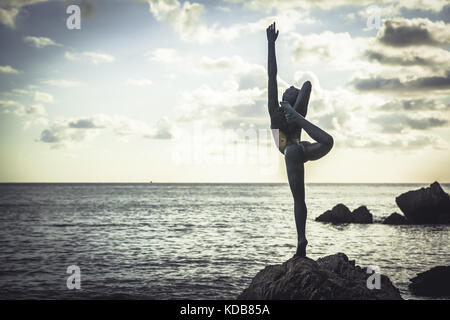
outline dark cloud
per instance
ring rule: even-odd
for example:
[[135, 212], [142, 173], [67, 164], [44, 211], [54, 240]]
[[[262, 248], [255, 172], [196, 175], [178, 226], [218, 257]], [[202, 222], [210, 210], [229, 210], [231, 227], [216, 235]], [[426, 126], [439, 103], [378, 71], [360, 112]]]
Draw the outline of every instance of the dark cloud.
[[448, 6], [444, 6], [440, 12], [439, 11], [438, 18], [441, 20], [445, 22], [450, 22], [450, 5], [446, 5]]
[[154, 127], [154, 131], [153, 133], [144, 135], [144, 138], [155, 139], [162, 139], [160, 140], [170, 139], [173, 137], [172, 132], [172, 126], [168, 119], [164, 117], [157, 121]]
[[71, 130], [67, 124], [54, 124], [47, 129], [46, 129], [41, 132], [40, 141], [45, 143], [52, 144], [56, 148], [64, 146], [68, 143], [75, 142], [80, 142], [84, 140], [87, 136], [86, 130]]
[[385, 20], [383, 27], [378, 38], [378, 41], [386, 45], [397, 47], [415, 46], [420, 45], [438, 46], [445, 45], [450, 43], [450, 33], [447, 26], [440, 25], [432, 22], [426, 19], [411, 19], [396, 18]]
[[418, 118], [413, 118], [401, 113], [394, 114], [386, 114], [380, 115], [371, 119], [372, 122], [378, 124], [382, 129], [383, 133], [401, 133], [404, 129], [425, 130], [431, 129], [433, 128], [447, 126], [448, 124], [448, 120], [434, 117]]
[[428, 30], [420, 27], [421, 26], [395, 26], [392, 21], [389, 20], [385, 21], [385, 27], [383, 35], [379, 39], [379, 41], [385, 44], [395, 46], [407, 46], [412, 45], [431, 44], [435, 44], [436, 42], [432, 37]]
[[96, 5], [90, 0], [82, 0], [81, 3], [81, 13], [83, 18], [89, 18], [94, 16], [96, 11]]
[[94, 121], [93, 119], [77, 119], [79, 120], [69, 122], [68, 125], [70, 128], [83, 129], [87, 129], [102, 128], [101, 126], [97, 126]]
[[409, 139], [400, 138], [394, 138], [388, 137], [385, 139], [368, 139], [365, 141], [361, 141], [361, 138], [357, 137], [350, 138], [345, 141], [341, 142], [336, 142], [341, 144], [344, 146], [352, 148], [357, 148], [382, 150], [386, 150], [411, 149], [409, 150], [417, 149], [421, 149], [431, 147], [437, 149], [441, 148], [439, 144], [438, 140], [435, 136], [429, 135], [419, 135], [413, 137]]
[[415, 55], [410, 56], [406, 55], [400, 56], [389, 56], [382, 52], [369, 49], [365, 52], [365, 56], [371, 61], [375, 61], [384, 64], [394, 65], [407, 66], [412, 66], [416, 65], [421, 66], [436, 66], [436, 61]]
[[49, 0], [0, 0], [0, 24], [3, 24], [11, 28], [15, 28], [15, 21], [20, 12], [23, 7], [43, 2], [47, 2]]
[[434, 136], [420, 136], [416, 137], [412, 140], [408, 141], [407, 146], [411, 149], [420, 149], [426, 147], [432, 146], [437, 148], [438, 150], [439, 148], [437, 138]]
[[150, 136], [145, 136], [145, 137], [153, 139], [162, 139], [162, 140], [166, 139], [170, 139], [172, 138], [172, 134], [168, 131], [159, 131], [154, 134]]
[[420, 77], [416, 79], [402, 82], [399, 78], [387, 78], [377, 77], [362, 79], [358, 78], [351, 81], [355, 88], [360, 91], [404, 91], [421, 90], [425, 91], [440, 90], [450, 90], [450, 71], [448, 71], [445, 76], [438, 76]]
[[342, 108], [337, 108], [335, 106], [333, 111], [311, 119], [319, 124], [318, 125], [326, 130], [336, 130], [344, 127], [351, 118], [350, 113]]
[[450, 110], [450, 104], [441, 103], [435, 100], [423, 99], [401, 99], [399, 100], [395, 99], [376, 108], [380, 111], [419, 111], [424, 110], [422, 111], [445, 110]]
[[40, 141], [44, 142], [45, 143], [59, 143], [61, 140], [59, 136], [54, 131], [49, 129], [46, 129], [41, 132]]
[[93, 115], [93, 116], [74, 119], [61, 120], [53, 123], [46, 129], [42, 131], [39, 141], [46, 143], [53, 144], [55, 148], [66, 146], [84, 141], [88, 138], [92, 138], [99, 134], [107, 131], [118, 136], [133, 136], [152, 139], [172, 139], [172, 126], [168, 119], [162, 118], [156, 122], [154, 126], [149, 126], [144, 122], [138, 121], [124, 117], [117, 116]]

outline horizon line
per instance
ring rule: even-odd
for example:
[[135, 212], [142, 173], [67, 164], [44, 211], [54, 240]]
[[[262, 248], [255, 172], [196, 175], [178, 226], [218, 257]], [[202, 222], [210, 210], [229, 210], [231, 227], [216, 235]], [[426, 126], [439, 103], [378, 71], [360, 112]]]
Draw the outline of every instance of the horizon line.
[[[132, 181], [114, 182], [96, 181], [98, 182], [86, 181], [46, 181], [24, 182], [11, 181], [1, 182], [0, 180], [0, 184], [288, 184], [288, 182], [174, 182], [154, 181], [142, 182]], [[305, 182], [305, 184], [431, 184], [437, 182], [440, 184], [450, 184], [450, 182], [440, 182], [436, 180], [430, 182], [377, 182]]]

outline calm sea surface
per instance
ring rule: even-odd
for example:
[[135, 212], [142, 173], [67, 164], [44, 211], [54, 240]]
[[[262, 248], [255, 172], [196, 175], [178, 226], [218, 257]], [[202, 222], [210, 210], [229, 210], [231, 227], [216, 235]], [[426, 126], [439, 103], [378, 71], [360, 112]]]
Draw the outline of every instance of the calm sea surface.
[[[42, 298], [51, 299], [100, 298], [165, 299], [233, 299], [246, 287], [257, 272], [267, 265], [280, 263], [291, 257], [295, 251], [296, 236], [291, 195], [287, 184], [0, 184], [0, 298]], [[395, 197], [403, 192], [425, 186], [408, 184], [308, 184], [306, 192], [308, 211], [307, 234], [310, 245], [308, 255], [314, 259], [343, 251], [360, 266], [377, 265], [401, 291], [404, 298], [422, 298], [411, 295], [406, 288], [411, 277], [434, 266], [450, 264], [450, 226], [389, 226], [376, 223], [370, 225], [334, 225], [315, 222], [313, 218], [340, 202], [352, 209], [365, 204], [373, 214], [376, 222], [395, 211], [400, 212], [395, 203]], [[67, 269], [71, 265], [79, 266], [81, 273], [81, 290], [69, 290], [66, 285]], [[449, 193], [450, 185], [441, 185]]]

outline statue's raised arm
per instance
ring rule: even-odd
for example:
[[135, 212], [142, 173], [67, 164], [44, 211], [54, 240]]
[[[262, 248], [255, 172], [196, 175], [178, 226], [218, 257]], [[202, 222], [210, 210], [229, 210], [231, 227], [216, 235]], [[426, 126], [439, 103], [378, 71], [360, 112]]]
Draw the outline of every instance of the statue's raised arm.
[[276, 29], [275, 22], [266, 29], [268, 44], [268, 104], [269, 114], [272, 115], [275, 110], [279, 107], [278, 97], [277, 76], [277, 66], [275, 50], [275, 42], [277, 38], [279, 33]]

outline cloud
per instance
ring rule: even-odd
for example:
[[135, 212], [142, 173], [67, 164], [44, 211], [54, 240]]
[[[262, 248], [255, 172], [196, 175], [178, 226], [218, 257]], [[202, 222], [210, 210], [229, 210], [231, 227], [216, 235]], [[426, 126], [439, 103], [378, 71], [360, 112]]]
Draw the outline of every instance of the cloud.
[[395, 49], [380, 47], [373, 47], [365, 50], [365, 55], [368, 60], [373, 62], [377, 62], [381, 64], [395, 66], [405, 66], [403, 67], [417, 66], [426, 67], [432, 70], [437, 71], [444, 69], [450, 68], [450, 52], [439, 48], [427, 48], [419, 47], [400, 49]]
[[0, 66], [0, 73], [9, 74], [18, 74], [19, 72], [19, 71], [12, 67], [8, 65], [4, 65], [6, 66]]
[[68, 126], [69, 128], [86, 129], [95, 129], [104, 128], [104, 126], [96, 123], [98, 120], [94, 118], [80, 118], [82, 119], [73, 120], [68, 122]]
[[61, 139], [58, 134], [58, 133], [53, 130], [47, 129], [46, 129], [41, 132], [40, 141], [47, 143], [57, 143], [61, 141]]
[[2, 113], [6, 114], [13, 113], [19, 114], [17, 110], [25, 110], [24, 106], [20, 103], [16, 101], [12, 100], [0, 100], [0, 104], [2, 112]]
[[[238, 128], [242, 126], [268, 127], [267, 106], [267, 71], [265, 67], [245, 61], [242, 57], [235, 55], [234, 56], [213, 58], [204, 56], [192, 63], [192, 71], [200, 74], [215, 75], [220, 72], [226, 75], [227, 79], [218, 83], [213, 83], [204, 84], [193, 90], [181, 92], [177, 109], [180, 116], [178, 120], [182, 122], [191, 121], [203, 121], [209, 126], [219, 128]], [[288, 85], [285, 81], [279, 78], [279, 87], [280, 95]]]
[[418, 99], [395, 99], [381, 105], [377, 107], [377, 110], [389, 112], [394, 111], [446, 111], [446, 110], [450, 111], [450, 103], [446, 104], [439, 101], [422, 98]]
[[140, 87], [150, 87], [154, 84], [153, 83], [151, 80], [143, 78], [137, 79], [128, 78], [130, 79], [127, 79], [127, 84], [130, 85]]
[[[359, 48], [362, 48], [361, 54], [354, 57], [353, 64], [358, 67], [353, 74], [355, 88], [361, 91], [385, 92], [401, 95], [407, 93], [420, 96], [422, 90], [438, 92], [445, 92], [448, 88], [450, 64], [450, 52], [444, 44], [450, 40], [450, 26], [441, 21], [432, 22], [427, 19], [415, 19], [395, 18], [387, 20], [374, 41], [368, 41]], [[350, 41], [348, 47], [355, 47]], [[410, 32], [415, 35], [410, 36]]]
[[449, 126], [447, 107], [444, 103], [437, 100], [419, 98], [414, 100], [410, 98], [386, 100], [386, 97], [374, 95], [369, 92], [355, 92], [346, 87], [331, 90], [323, 89], [314, 73], [310, 72], [298, 71], [294, 77], [294, 83], [297, 87], [306, 80], [311, 80], [313, 89], [309, 105], [307, 118], [334, 136], [337, 148], [364, 148], [376, 150], [398, 150], [402, 151], [416, 149], [420, 146], [438, 149], [443, 148], [448, 144], [437, 136], [420, 133], [425, 131]]
[[422, 95], [424, 91], [446, 91], [450, 90], [450, 71], [447, 71], [445, 75], [443, 76], [415, 77], [414, 79], [403, 81], [397, 78], [392, 78], [374, 77], [362, 79], [361, 78], [357, 78], [351, 81], [355, 88], [360, 91], [396, 92], [406, 92], [410, 93], [412, 92], [419, 95]]
[[[326, 65], [330, 70], [351, 70], [354, 78], [365, 78], [392, 79], [392, 81], [385, 81], [384, 85], [404, 90], [409, 86], [418, 87], [425, 86], [430, 89], [434, 86], [432, 82], [445, 82], [445, 74], [445, 70], [450, 70], [450, 51], [439, 46], [410, 45], [406, 46], [394, 46], [386, 44], [386, 30], [381, 30], [377, 38], [363, 37], [352, 37], [348, 32], [336, 33], [329, 31], [318, 33], [306, 34], [292, 33], [288, 34], [291, 57], [294, 63], [300, 66], [308, 65], [313, 67]], [[388, 21], [400, 21], [406, 25], [419, 25], [418, 21], [427, 21], [426, 25], [435, 39], [445, 39], [444, 32], [450, 33], [450, 28], [441, 22], [435, 23], [425, 19], [392, 19]], [[411, 82], [404, 89], [401, 84], [419, 76], [424, 79], [423, 84]], [[369, 83], [362, 83], [361, 88], [370, 85]], [[389, 91], [394, 94], [395, 89]]]
[[[239, 89], [247, 89], [254, 88], [265, 89], [267, 85], [267, 73], [266, 68], [258, 64], [249, 63], [241, 57], [237, 55], [225, 56], [214, 58], [204, 56], [200, 58], [198, 62], [194, 64], [194, 71], [201, 73], [210, 74], [213, 72], [224, 72], [230, 75], [238, 84]], [[279, 85], [282, 88], [288, 86], [281, 78]]]
[[387, 113], [372, 118], [371, 121], [381, 127], [383, 132], [388, 133], [399, 133], [403, 132], [407, 129], [420, 130], [426, 130], [434, 128], [447, 126], [449, 122], [448, 119], [433, 117], [419, 117], [414, 118], [410, 116], [406, 115], [402, 113]]
[[48, 129], [42, 130], [39, 140], [44, 143], [55, 144], [54, 148], [55, 147], [62, 147], [68, 144], [72, 144], [76, 142], [80, 142], [86, 139], [90, 135], [86, 131], [78, 130], [68, 130], [64, 127], [57, 125], [52, 125], [52, 127]]
[[357, 68], [367, 70], [367, 64], [362, 57], [364, 52], [371, 44], [373, 40], [369, 38], [353, 37], [347, 32], [340, 33], [336, 33], [329, 31], [325, 31], [318, 34], [314, 33], [304, 35], [296, 33], [289, 34], [290, 40], [291, 58], [296, 63], [303, 65], [322, 65], [325, 63], [336, 70], [342, 70], [349, 69], [353, 70]]
[[79, 56], [77, 54], [69, 52], [65, 52], [64, 57], [68, 60], [74, 61], [79, 59]]
[[29, 107], [25, 109], [25, 114], [28, 115], [38, 115], [42, 116], [46, 115], [46, 109], [43, 105], [39, 104], [34, 104]]
[[48, 121], [46, 117], [47, 112], [45, 107], [40, 104], [34, 104], [29, 107], [25, 107], [20, 103], [16, 101], [12, 100], [0, 100], [1, 113], [15, 115], [19, 117], [27, 117], [23, 124], [24, 129], [26, 129], [33, 125], [47, 125]]
[[305, 24], [316, 22], [310, 18], [306, 17], [307, 12], [303, 11], [288, 10], [274, 15], [265, 17], [255, 22], [233, 24], [229, 27], [220, 27], [216, 24], [208, 27], [202, 18], [206, 11], [205, 5], [199, 3], [186, 1], [182, 4], [177, 0], [149, 0], [149, 10], [157, 21], [166, 23], [185, 41], [201, 43], [206, 43], [216, 41], [229, 41], [246, 34], [262, 31], [273, 21], [279, 21], [279, 28], [282, 32], [286, 32], [294, 30], [297, 24]]
[[240, 89], [237, 80], [228, 80], [223, 82], [220, 86], [214, 87], [205, 84], [194, 90], [182, 92], [180, 96], [180, 102], [178, 106], [180, 116], [178, 120], [183, 121], [189, 121], [206, 120], [213, 126], [222, 127], [224, 123], [232, 120], [239, 119], [239, 122], [261, 122], [261, 115], [265, 115], [266, 109], [263, 104], [258, 104], [258, 102], [262, 102], [266, 100], [266, 89], [261, 89], [256, 87], [247, 89]]
[[371, 149], [377, 151], [390, 151], [418, 150], [431, 149], [444, 150], [448, 149], [448, 143], [439, 137], [434, 135], [426, 134], [420, 134], [396, 135], [392, 134], [388, 135], [373, 135], [368, 136], [361, 135], [348, 137], [338, 142], [339, 146], [355, 149]]
[[442, 21], [433, 22], [427, 19], [421, 18], [410, 19], [402, 18], [396, 18], [385, 20], [382, 28], [377, 37], [378, 41], [386, 45], [397, 47], [417, 46], [421, 45], [430, 46], [444, 46], [450, 44], [450, 25], [446, 24]]
[[45, 83], [45, 84], [57, 87], [64, 88], [76, 87], [84, 85], [84, 83], [79, 81], [70, 80], [62, 79], [50, 79], [43, 82]]
[[117, 136], [122, 137], [133, 136], [150, 139], [170, 139], [172, 136], [171, 132], [172, 126], [166, 118], [161, 119], [151, 126], [145, 122], [140, 121], [119, 115], [114, 115], [96, 114], [85, 117], [79, 117], [67, 119], [59, 119], [52, 122], [49, 127], [43, 130], [40, 136], [39, 141], [50, 144], [57, 148], [62, 147], [69, 147], [87, 140], [93, 139], [98, 135], [102, 133], [109, 132]]
[[166, 117], [164, 117], [157, 121], [153, 131], [149, 134], [145, 134], [144, 136], [145, 138], [154, 139], [171, 139], [173, 135], [172, 134], [172, 126], [169, 121]]
[[94, 64], [95, 65], [97, 65], [105, 63], [111, 63], [115, 61], [115, 57], [109, 54], [97, 52], [85, 52], [79, 53], [65, 52], [65, 58], [72, 61], [81, 60], [88, 61]]
[[[261, 11], [268, 11], [279, 8], [284, 9], [294, 9], [298, 8], [303, 9], [309, 9], [318, 8], [324, 10], [330, 10], [339, 7], [352, 6], [367, 7], [374, 4], [374, 0], [320, 0], [322, 1], [312, 0], [299, 1], [293, 0], [226, 0], [227, 2], [234, 3], [243, 3], [248, 8]], [[427, 10], [437, 12], [443, 9], [447, 4], [447, 0], [434, 0], [430, 1], [416, 0], [401, 0], [393, 2], [392, 0], [382, 0], [376, 2], [377, 6], [384, 7], [384, 4], [398, 8], [397, 10], [404, 8], [411, 9], [420, 8], [423, 10]]]
[[105, 63], [110, 63], [116, 60], [115, 59], [112, 55], [102, 53], [94, 52], [83, 52], [83, 55], [89, 58], [90, 58], [91, 62], [96, 65], [98, 64]]
[[54, 100], [52, 95], [44, 92], [36, 91], [34, 94], [34, 101], [44, 103], [52, 103]]
[[24, 42], [28, 43], [33, 46], [37, 48], [42, 48], [48, 46], [60, 46], [62, 45], [55, 42], [51, 39], [46, 37], [41, 37], [27, 36], [25, 37], [24, 38]]
[[96, 11], [96, 6], [94, 2], [90, 0], [82, 0], [81, 3], [81, 10], [82, 18], [90, 18], [94, 16]]
[[15, 19], [19, 12], [19, 9], [15, 8], [5, 9], [1, 7], [0, 8], [0, 23], [1, 23], [11, 28], [13, 28], [15, 24]]
[[149, 61], [159, 62], [164, 63], [175, 63], [181, 61], [183, 58], [179, 56], [176, 50], [172, 48], [157, 48], [153, 50], [154, 51], [148, 53], [147, 56]]
[[49, 1], [47, 0], [2, 0], [0, 3], [0, 22], [8, 27], [13, 28], [15, 27], [15, 22], [16, 18], [19, 14], [23, 7], [32, 5], [34, 4]]

